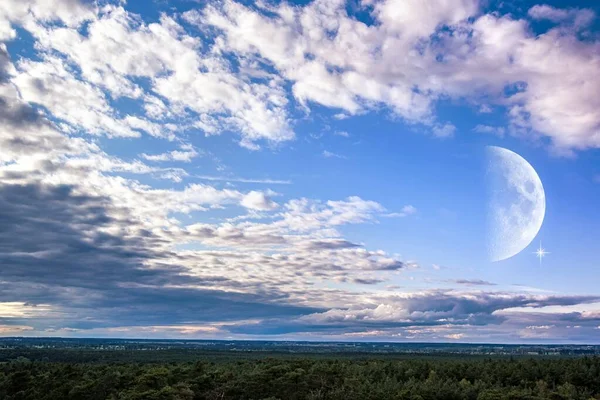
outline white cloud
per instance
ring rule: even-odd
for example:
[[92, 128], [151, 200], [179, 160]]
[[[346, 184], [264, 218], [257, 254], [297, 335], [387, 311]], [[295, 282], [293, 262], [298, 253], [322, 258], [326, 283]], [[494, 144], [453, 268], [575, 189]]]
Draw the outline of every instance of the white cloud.
[[456, 333], [452, 334], [444, 335], [444, 337], [450, 339], [455, 340], [459, 340], [465, 337], [465, 334], [463, 333]]
[[4, 324], [0, 325], [0, 334], [7, 335], [19, 335], [25, 332], [29, 331], [33, 331], [34, 329], [33, 327], [24, 325], [7, 325]]
[[404, 217], [416, 214], [417, 212], [417, 208], [411, 205], [405, 205], [400, 212], [397, 212], [384, 214], [385, 217], [395, 218], [396, 217]]
[[595, 13], [591, 10], [587, 9], [579, 9], [575, 8], [565, 9], [560, 9], [545, 4], [543, 5], [536, 5], [528, 10], [528, 15], [532, 18], [538, 20], [548, 20], [557, 23], [568, 22], [572, 22], [576, 28], [581, 28], [585, 27], [591, 23], [595, 17]]
[[415, 38], [426, 37], [433, 33], [441, 25], [453, 25], [465, 20], [478, 12], [479, 8], [479, 1], [474, 0], [388, 0], [375, 3], [375, 14], [385, 25], [386, 29], [392, 32], [406, 35], [410, 38]]
[[493, 110], [490, 106], [486, 104], [482, 104], [479, 108], [478, 112], [484, 114], [492, 113], [493, 111]]
[[143, 152], [141, 156], [145, 159], [149, 161], [162, 162], [166, 161], [170, 161], [191, 162], [193, 158], [197, 157], [199, 154], [193, 146], [189, 145], [182, 145], [179, 150], [174, 150], [170, 152], [157, 154], [152, 154], [150, 155]]
[[343, 120], [349, 118], [349, 115], [342, 113], [338, 113], [334, 115], [333, 118], [337, 120]]
[[[148, 117], [155, 118], [184, 117], [208, 133], [219, 133], [223, 131], [238, 131], [242, 137], [241, 144], [256, 149], [256, 141], [263, 139], [275, 143], [292, 139], [294, 135], [290, 127], [286, 110], [287, 98], [276, 79], [263, 82], [247, 80], [233, 72], [227, 60], [219, 56], [217, 51], [207, 52], [201, 40], [187, 34], [173, 18], [163, 15], [158, 23], [145, 24], [136, 16], [127, 12], [122, 7], [105, 6], [94, 21], [89, 24], [86, 36], [69, 27], [43, 27], [39, 25], [32, 29], [41, 49], [63, 53], [69, 62], [81, 69], [81, 75], [87, 84], [103, 88], [115, 97], [128, 97], [145, 100]], [[152, 90], [161, 97], [148, 94], [131, 78], [151, 78]]]
[[0, 41], [14, 39], [16, 35], [13, 25], [18, 25], [25, 24], [29, 26], [36, 20], [44, 22], [49, 22], [62, 21], [68, 26], [76, 26], [85, 20], [92, 19], [94, 15], [92, 7], [77, 0], [4, 0], [0, 6]]
[[473, 128], [473, 132], [495, 135], [499, 137], [503, 137], [505, 135], [505, 131], [506, 131], [504, 127], [497, 126], [493, 126], [487, 125], [479, 124]]
[[547, 5], [536, 5], [528, 10], [528, 15], [534, 19], [545, 19], [550, 20], [554, 22], [561, 22], [569, 17], [569, 10], [560, 9]]
[[433, 134], [437, 137], [441, 138], [445, 138], [452, 137], [456, 131], [456, 127], [452, 124], [448, 123], [441, 125], [436, 125], [432, 128]]
[[[275, 16], [269, 17], [231, 1], [226, 1], [220, 6], [209, 6], [201, 13], [188, 14], [189, 21], [213, 25], [224, 33], [223, 47], [242, 56], [270, 61], [286, 79], [293, 83], [292, 92], [296, 99], [308, 108], [310, 102], [341, 109], [348, 114], [355, 114], [382, 103], [406, 120], [430, 125], [437, 136], [451, 136], [455, 129], [451, 124], [441, 124], [435, 121], [431, 104], [441, 97], [469, 98], [476, 102], [484, 96], [487, 100], [484, 107], [502, 106], [507, 108], [513, 134], [547, 135], [558, 148], [577, 148], [600, 147], [597, 136], [600, 123], [600, 114], [596, 102], [598, 61], [593, 55], [598, 53], [596, 41], [580, 41], [575, 34], [559, 27], [537, 37], [532, 35], [527, 21], [494, 14], [481, 15], [477, 1], [412, 2], [389, 0], [375, 3], [373, 15], [378, 23], [370, 26], [348, 16], [342, 2], [315, 1], [306, 6], [293, 8], [283, 4], [269, 9]], [[522, 92], [507, 98], [504, 93], [504, 85], [524, 82]], [[442, 25], [450, 28], [452, 34], [439, 30]], [[531, 12], [540, 16], [540, 8]]]
[[265, 178], [267, 179], [251, 178], [243, 178], [232, 176], [221, 176], [199, 175], [193, 175], [197, 178], [209, 181], [220, 181], [233, 182], [248, 183], [271, 184], [288, 185], [292, 183], [292, 180], [273, 179]]
[[315, 201], [304, 198], [291, 200], [285, 205], [286, 210], [283, 214], [283, 219], [279, 224], [295, 231], [307, 231], [325, 228], [331, 228], [340, 225], [355, 223], [371, 222], [375, 220], [376, 216], [385, 212], [385, 208], [377, 202], [365, 200], [357, 196], [351, 196], [345, 200], [337, 201], [328, 201], [325, 203]]
[[[11, 37], [9, 24], [21, 24], [35, 36], [37, 48], [48, 53], [41, 62], [23, 61], [17, 80], [25, 98], [43, 105], [58, 118], [87, 131], [119, 136], [136, 136], [141, 129], [151, 135], [174, 139], [173, 132], [161, 129], [152, 120], [177, 121], [181, 131], [194, 126], [211, 135], [231, 130], [240, 133], [240, 145], [256, 150], [262, 140], [277, 144], [294, 138], [289, 110], [291, 95], [309, 111], [311, 102], [342, 110], [338, 117], [361, 113], [384, 106], [407, 121], [426, 124], [436, 136], [447, 137], [455, 134], [454, 124], [437, 121], [433, 106], [439, 98], [466, 98], [477, 104], [483, 98], [482, 109], [505, 108], [512, 135], [547, 136], [558, 149], [568, 150], [599, 147], [600, 113], [597, 101], [598, 42], [580, 40], [572, 26], [583, 30], [595, 16], [590, 10], [558, 9], [542, 4], [529, 9], [530, 18], [551, 20], [560, 24], [536, 38], [525, 20], [497, 14], [482, 14], [476, 0], [412, 1], [387, 0], [370, 3], [375, 24], [368, 25], [348, 15], [343, 2], [317, 0], [299, 8], [284, 4], [266, 7], [268, 14], [229, 0], [185, 13], [182, 17], [189, 23], [217, 28], [214, 43], [187, 32], [175, 16], [162, 15], [158, 22], [147, 23], [118, 6], [104, 6], [97, 12], [73, 0], [47, 2], [33, 1], [23, 2], [9, 1], [0, 14], [0, 32]], [[115, 98], [124, 97], [144, 100], [146, 115], [116, 116], [99, 87]], [[521, 86], [519, 93], [506, 97], [505, 85]], [[90, 20], [86, 35], [79, 33], [75, 27], [84, 20]], [[149, 78], [150, 90], [141, 87], [134, 78]], [[41, 24], [48, 20], [64, 20], [67, 26]], [[241, 73], [235, 73], [231, 59], [240, 64]], [[76, 105], [72, 99], [85, 95], [86, 101]], [[71, 66], [81, 70], [80, 78], [69, 71]], [[56, 53], [65, 55], [67, 62], [58, 60]], [[291, 91], [286, 91], [286, 82], [291, 83]]]
[[28, 102], [42, 105], [55, 117], [61, 119], [77, 128], [92, 134], [106, 134], [110, 136], [137, 137], [140, 133], [131, 129], [129, 124], [114, 117], [113, 112], [101, 90], [86, 82], [76, 79], [59, 58], [48, 57], [38, 62], [23, 60], [18, 65], [18, 71], [12, 81], [17, 87], [23, 99]]
[[277, 208], [278, 204], [272, 200], [266, 193], [258, 191], [251, 191], [243, 197], [241, 201], [241, 205], [247, 208], [255, 210], [266, 211], [273, 210]]
[[[293, 82], [292, 92], [296, 99], [307, 107], [311, 101], [330, 107], [340, 108], [349, 114], [354, 114], [369, 106], [369, 102], [387, 104], [396, 112], [407, 119], [421, 121], [429, 117], [429, 102], [426, 97], [412, 90], [410, 83], [388, 79], [389, 84], [380, 80], [380, 74], [386, 74], [384, 61], [383, 67], [374, 50], [383, 37], [382, 33], [369, 28], [362, 23], [347, 17], [343, 2], [332, 2], [316, 1], [303, 8], [292, 8], [284, 4], [269, 10], [277, 14], [277, 18], [268, 18], [237, 3], [227, 1], [220, 7], [210, 6], [201, 14], [196, 13], [188, 14], [189, 20], [199, 23], [208, 23], [221, 29], [225, 34], [227, 48], [252, 58], [256, 53], [273, 63], [283, 76]], [[341, 72], [330, 72], [333, 66]], [[405, 50], [397, 48], [393, 52]]]

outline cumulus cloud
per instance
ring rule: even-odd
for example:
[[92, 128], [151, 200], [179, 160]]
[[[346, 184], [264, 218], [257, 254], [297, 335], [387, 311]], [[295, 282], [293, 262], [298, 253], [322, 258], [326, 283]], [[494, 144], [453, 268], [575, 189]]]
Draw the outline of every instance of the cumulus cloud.
[[[3, 79], [0, 88], [4, 104], [0, 137], [3, 147], [0, 175], [0, 221], [4, 227], [0, 249], [3, 273], [0, 319], [16, 333], [22, 326], [33, 332], [56, 329], [65, 334], [82, 334], [126, 326], [155, 326], [190, 321], [222, 323], [247, 319], [282, 318], [320, 311], [332, 296], [331, 292], [318, 290], [315, 281], [367, 279], [360, 274], [403, 269], [403, 263], [381, 251], [370, 251], [341, 237], [333, 227], [371, 221], [384, 209], [378, 203], [354, 197], [339, 201], [290, 200], [280, 212], [271, 191], [239, 191], [195, 183], [183, 185], [180, 189], [156, 188], [119, 175], [123, 173], [151, 174], [163, 171], [138, 161], [128, 162], [105, 153], [92, 141], [71, 135], [26, 102], [9, 79]], [[274, 221], [266, 223], [184, 224], [172, 216], [238, 205], [270, 214]], [[2, 59], [2, 76], [11, 75], [15, 71], [5, 50]], [[179, 244], [207, 246], [211, 250], [179, 250]], [[312, 291], [308, 303], [304, 295], [307, 291]]]
[[[302, 7], [292, 7], [286, 4], [270, 7], [265, 12], [230, 1], [207, 6], [203, 11], [190, 11], [185, 17], [192, 23], [213, 25], [224, 34], [223, 49], [272, 64], [282, 76], [293, 83], [292, 95], [308, 108], [311, 102], [339, 109], [352, 116], [381, 103], [406, 120], [430, 125], [435, 135], [445, 137], [455, 133], [452, 123], [437, 123], [433, 112], [434, 104], [441, 97], [469, 98], [476, 102], [486, 98], [482, 106], [489, 108], [488, 102], [505, 107], [512, 131], [516, 135], [543, 135], [549, 137], [555, 146], [568, 149], [598, 147], [597, 135], [600, 124], [594, 82], [598, 82], [598, 42], [580, 40], [573, 32], [557, 27], [537, 36], [533, 35], [526, 20], [498, 14], [482, 14], [477, 1], [413, 2], [383, 1], [375, 3], [371, 14], [377, 23], [369, 25], [349, 16], [343, 2], [326, 2], [317, 0]], [[595, 16], [584, 10], [560, 10], [544, 6], [530, 9], [530, 15], [535, 18], [565, 19], [563, 14], [586, 15], [579, 20], [590, 20]], [[505, 96], [505, 86], [521, 82], [525, 85], [518, 95]], [[265, 39], [277, 37], [276, 41]]]
[[[452, 335], [471, 336], [476, 329], [476, 340], [485, 340], [496, 335], [504, 338], [525, 339], [520, 331], [515, 333], [515, 326], [525, 330], [527, 326], [553, 324], [563, 329], [581, 319], [571, 315], [559, 314], [552, 315], [530, 312], [511, 313], [515, 307], [530, 309], [560, 305], [565, 306], [577, 304], [598, 302], [599, 297], [589, 296], [536, 296], [497, 292], [470, 292], [438, 291], [434, 290], [400, 295], [387, 295], [373, 296], [368, 305], [355, 305], [351, 307], [332, 308], [324, 312], [315, 313], [284, 321], [273, 319], [261, 327], [253, 323], [241, 323], [228, 329], [238, 333], [254, 333], [262, 330], [274, 334], [294, 332], [307, 334], [316, 333], [330, 337], [340, 337], [350, 332], [357, 336], [369, 336], [368, 332], [378, 331], [378, 338], [402, 337], [411, 340], [443, 340]], [[593, 327], [596, 320], [587, 322], [587, 335]], [[555, 319], [561, 321], [554, 324]]]
[[257, 191], [251, 191], [243, 197], [241, 201], [241, 205], [247, 208], [256, 210], [265, 211], [273, 210], [277, 208], [278, 204], [272, 200], [266, 193]]
[[[363, 4], [375, 23], [368, 24], [349, 15], [343, 1], [314, 1], [296, 8], [286, 3], [251, 8], [231, 0], [208, 4], [178, 16], [161, 15], [159, 21], [148, 23], [119, 5], [107, 5], [95, 10], [74, 0], [48, 2], [32, 1], [9, 2], [0, 16], [5, 37], [12, 38], [12, 26], [22, 25], [33, 34], [41, 59], [21, 61], [14, 79], [26, 99], [39, 104], [75, 128], [98, 134], [134, 136], [144, 133], [173, 139], [173, 134], [155, 121], [174, 124], [181, 130], [200, 128], [207, 134], [238, 131], [241, 145], [256, 150], [260, 141], [279, 143], [294, 139], [293, 114], [290, 109], [292, 99], [309, 111], [312, 103], [342, 110], [337, 115], [356, 115], [382, 106], [409, 122], [425, 124], [437, 137], [450, 137], [457, 132], [451, 121], [438, 121], [434, 105], [441, 98], [466, 98], [488, 110], [491, 105], [504, 108], [513, 135], [547, 136], [558, 149], [568, 150], [598, 147], [600, 116], [596, 99], [599, 66], [597, 41], [580, 39], [577, 32], [587, 27], [596, 15], [585, 9], [562, 9], [538, 4], [528, 11], [529, 18], [552, 20], [557, 26], [535, 36], [527, 20], [500, 14], [483, 14], [478, 0], [456, 0], [439, 2], [387, 0]], [[144, 114], [119, 116], [106, 98], [131, 98], [143, 102]], [[187, 30], [185, 24], [214, 28], [215, 37], [209, 40]], [[90, 21], [84, 34], [76, 29], [82, 21]], [[507, 94], [506, 87], [520, 87], [517, 93]], [[148, 79], [150, 86], [139, 85], [139, 79]], [[47, 24], [57, 20], [66, 24]]]
[[443, 324], [450, 320], [457, 324], [486, 324], [494, 321], [499, 322], [501, 318], [493, 314], [497, 311], [518, 307], [530, 307], [537, 308], [552, 305], [570, 305], [598, 301], [598, 296], [532, 296], [496, 293], [467, 293], [463, 294], [450, 292], [433, 291], [421, 293], [391, 296], [383, 303], [367, 308], [341, 309], [332, 309], [325, 312], [302, 317], [301, 320], [307, 320], [322, 323], [333, 323], [347, 321], [357, 321], [368, 324], [376, 324], [385, 323], [405, 325], [417, 324]]
[[33, 19], [45, 22], [60, 21], [71, 27], [76, 27], [82, 22], [93, 18], [94, 14], [91, 6], [76, 0], [6, 0], [0, 10], [0, 41], [12, 39], [16, 38], [16, 32], [13, 25], [31, 24]]
[[[286, 141], [294, 137], [285, 108], [288, 100], [277, 82], [244, 78], [235, 73], [225, 58], [206, 50], [199, 38], [188, 35], [174, 18], [163, 15], [158, 23], [146, 24], [137, 16], [118, 6], [107, 5], [99, 9], [83, 35], [76, 26], [44, 25], [34, 17], [27, 27], [37, 40], [38, 49], [46, 55], [40, 62], [25, 61], [21, 66], [21, 74], [17, 81], [29, 100], [39, 102], [65, 121], [92, 132], [123, 136], [135, 136], [138, 129], [153, 135], [169, 135], [151, 120], [171, 121], [188, 120], [181, 128], [192, 126], [203, 129], [208, 135], [235, 130], [242, 135], [241, 144], [255, 149], [257, 140], [265, 139], [272, 142]], [[106, 100], [105, 90], [114, 98], [125, 97], [144, 101], [146, 114], [120, 119]], [[136, 82], [136, 78], [149, 78], [152, 83], [152, 94]], [[75, 102], [82, 95], [88, 96], [85, 102]], [[26, 20], [16, 18], [14, 23], [26, 24]], [[80, 77], [74, 76], [73, 69], [80, 69]]]

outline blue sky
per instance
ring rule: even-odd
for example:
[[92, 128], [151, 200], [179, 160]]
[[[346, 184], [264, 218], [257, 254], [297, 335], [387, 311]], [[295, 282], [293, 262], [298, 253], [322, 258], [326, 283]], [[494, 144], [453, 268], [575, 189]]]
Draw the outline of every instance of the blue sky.
[[[510, 2], [385, 0], [371, 1], [252, 2], [16, 0], [0, 7], [0, 184], [1, 263], [0, 334], [38, 336], [235, 338], [498, 342], [597, 342], [600, 317], [596, 247], [599, 221], [600, 73], [599, 7], [592, 2]], [[492, 264], [486, 254], [486, 146], [499, 146], [517, 152], [533, 166], [545, 187], [546, 213], [541, 229], [529, 246], [512, 258]], [[541, 243], [550, 254], [540, 264], [534, 252]]]

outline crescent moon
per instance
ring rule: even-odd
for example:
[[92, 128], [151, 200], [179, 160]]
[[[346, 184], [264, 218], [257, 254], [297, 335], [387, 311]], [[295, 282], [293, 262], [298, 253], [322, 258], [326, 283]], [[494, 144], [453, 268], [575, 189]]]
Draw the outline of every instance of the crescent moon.
[[541, 180], [533, 167], [521, 156], [504, 148], [492, 146], [487, 146], [487, 157], [488, 163], [486, 180], [488, 184], [488, 211], [487, 246], [489, 259], [493, 262], [507, 259], [519, 253], [530, 244], [541, 228], [545, 215], [546, 206], [545, 193]]

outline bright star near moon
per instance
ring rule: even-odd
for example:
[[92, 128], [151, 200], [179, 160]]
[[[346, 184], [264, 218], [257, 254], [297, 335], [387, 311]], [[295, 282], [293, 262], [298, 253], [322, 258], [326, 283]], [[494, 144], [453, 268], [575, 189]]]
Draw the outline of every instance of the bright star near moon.
[[545, 250], [542, 246], [541, 240], [540, 243], [539, 248], [533, 253], [539, 258], [540, 264], [541, 265], [543, 257], [550, 253]]

